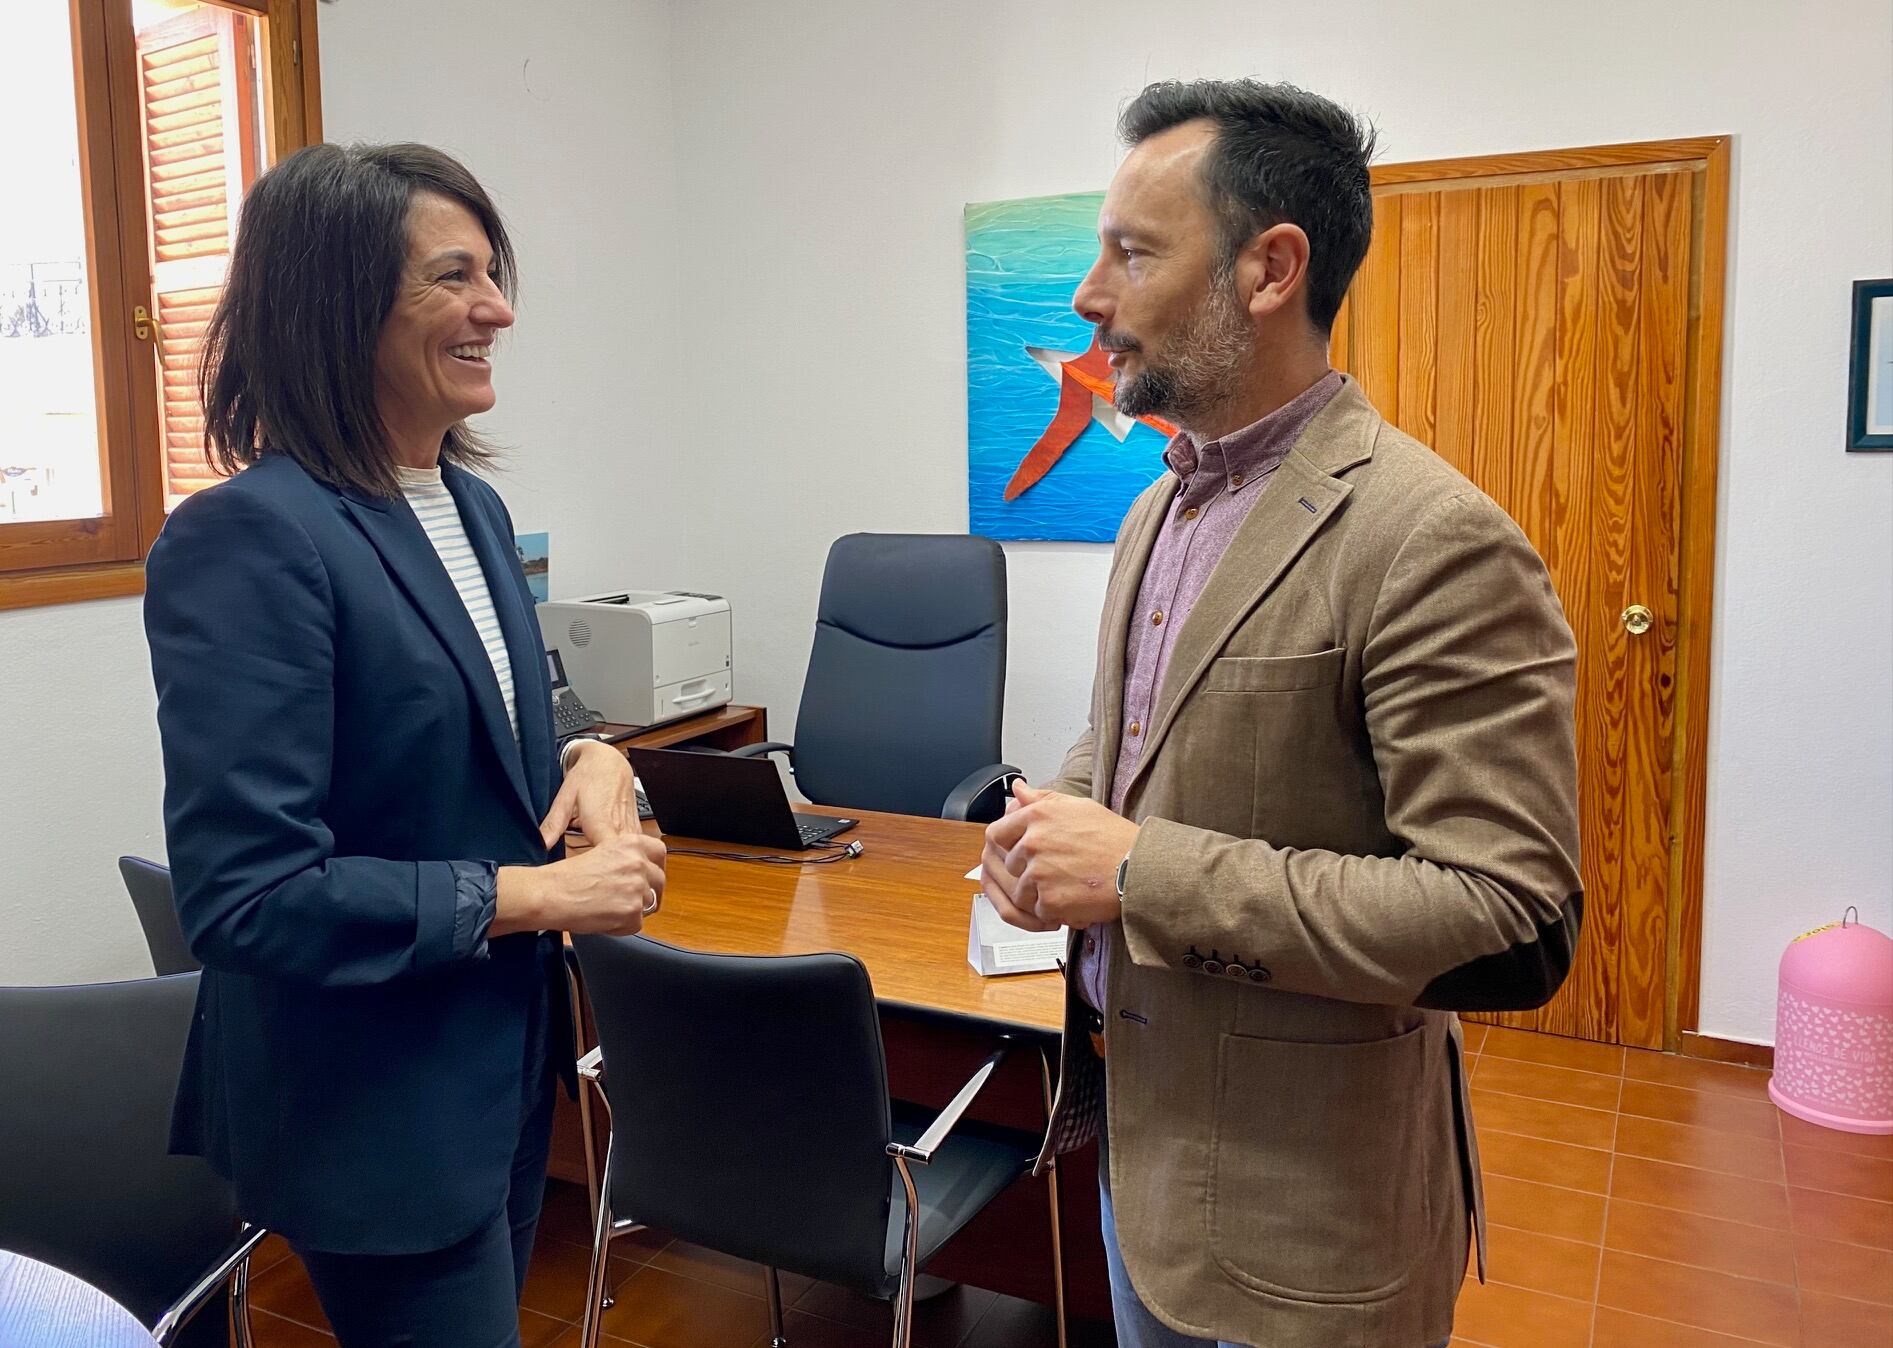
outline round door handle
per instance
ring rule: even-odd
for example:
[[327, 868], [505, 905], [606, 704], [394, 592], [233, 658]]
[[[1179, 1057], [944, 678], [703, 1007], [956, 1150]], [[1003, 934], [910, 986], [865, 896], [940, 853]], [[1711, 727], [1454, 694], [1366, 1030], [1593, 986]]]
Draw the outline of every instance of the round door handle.
[[1621, 613], [1621, 621], [1625, 630], [1632, 636], [1639, 636], [1647, 632], [1654, 625], [1654, 615], [1651, 609], [1641, 604], [1632, 604]]

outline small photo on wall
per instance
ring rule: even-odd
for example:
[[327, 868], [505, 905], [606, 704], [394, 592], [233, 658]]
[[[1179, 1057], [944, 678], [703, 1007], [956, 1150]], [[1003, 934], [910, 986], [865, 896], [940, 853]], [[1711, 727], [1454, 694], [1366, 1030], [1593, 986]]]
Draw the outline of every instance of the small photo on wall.
[[1861, 281], [1854, 282], [1850, 371], [1848, 451], [1893, 450], [1893, 278]]
[[516, 535], [516, 550], [535, 602], [546, 602], [549, 598], [549, 534], [544, 532]]

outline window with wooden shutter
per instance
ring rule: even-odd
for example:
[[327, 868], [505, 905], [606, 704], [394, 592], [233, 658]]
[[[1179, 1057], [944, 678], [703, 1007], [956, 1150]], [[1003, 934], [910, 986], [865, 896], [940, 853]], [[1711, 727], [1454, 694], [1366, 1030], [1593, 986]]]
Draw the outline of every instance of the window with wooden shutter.
[[165, 509], [217, 479], [207, 462], [196, 379], [204, 328], [220, 292], [242, 195], [258, 174], [255, 27], [248, 17], [204, 3], [137, 29], [143, 146], [150, 219], [150, 252], [157, 331], [158, 389]]
[[0, 235], [0, 609], [138, 592], [142, 587], [142, 559], [172, 506], [217, 479], [206, 460], [196, 386], [203, 333], [223, 284], [243, 194], [266, 166], [320, 136], [314, 0], [5, 0], [0, 3], [0, 48], [22, 54], [21, 75], [0, 90], [0, 111], [13, 125], [40, 120], [47, 133], [0, 143], [0, 174], [48, 223]]

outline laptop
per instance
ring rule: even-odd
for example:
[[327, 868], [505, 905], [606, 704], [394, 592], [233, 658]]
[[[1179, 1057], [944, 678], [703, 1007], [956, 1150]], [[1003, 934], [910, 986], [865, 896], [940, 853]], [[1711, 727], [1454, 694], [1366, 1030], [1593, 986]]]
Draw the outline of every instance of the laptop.
[[791, 851], [821, 846], [859, 822], [853, 819], [792, 811], [775, 763], [767, 757], [741, 758], [718, 753], [632, 747], [627, 753], [660, 829], [666, 834], [738, 843]]

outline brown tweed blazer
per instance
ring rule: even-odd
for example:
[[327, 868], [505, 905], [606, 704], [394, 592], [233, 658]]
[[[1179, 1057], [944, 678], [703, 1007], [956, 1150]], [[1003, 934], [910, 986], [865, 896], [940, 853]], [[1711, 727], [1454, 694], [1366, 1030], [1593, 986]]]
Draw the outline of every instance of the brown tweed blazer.
[[[1574, 722], [1575, 644], [1542, 562], [1510, 517], [1434, 453], [1382, 420], [1351, 380], [1309, 426], [1234, 539], [1179, 634], [1124, 810], [1139, 823], [1104, 1010], [1107, 1072], [1089, 1047], [1088, 1010], [1072, 991], [1048, 1156], [1082, 1143], [1108, 1117], [1110, 1177], [1123, 1256], [1139, 1295], [1161, 1319], [1189, 1335], [1278, 1348], [1415, 1348], [1447, 1337], [1472, 1230], [1482, 1229], [1477, 1160], [1454, 1011], [1542, 1005], [1568, 972], [1581, 915]], [[1167, 474], [1131, 507], [1118, 541], [1101, 624], [1090, 723], [1053, 786], [1107, 801], [1119, 747], [1126, 634], [1146, 562], [1177, 485]]]

